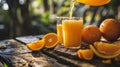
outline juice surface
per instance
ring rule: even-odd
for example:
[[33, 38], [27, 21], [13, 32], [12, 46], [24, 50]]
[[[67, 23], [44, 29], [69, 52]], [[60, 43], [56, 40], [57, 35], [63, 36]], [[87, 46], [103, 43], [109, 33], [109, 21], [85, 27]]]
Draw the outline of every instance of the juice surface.
[[63, 39], [62, 28], [62, 24], [57, 24], [57, 33], [58, 39], [58, 43], [63, 43]]
[[69, 48], [73, 48], [76, 47], [74, 48], [78, 47], [77, 48], [81, 46], [81, 39], [82, 25], [82, 20], [64, 20], [62, 21], [63, 33], [63, 37], [64, 47]]

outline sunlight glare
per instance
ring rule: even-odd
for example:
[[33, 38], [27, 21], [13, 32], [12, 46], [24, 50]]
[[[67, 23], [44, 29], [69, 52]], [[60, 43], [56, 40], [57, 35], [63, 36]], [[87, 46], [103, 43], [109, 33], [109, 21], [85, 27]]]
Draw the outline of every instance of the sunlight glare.
[[25, 4], [25, 0], [19, 0], [20, 5], [21, 4]]
[[8, 10], [9, 8], [8, 4], [6, 3], [4, 3], [2, 7], [4, 10]]

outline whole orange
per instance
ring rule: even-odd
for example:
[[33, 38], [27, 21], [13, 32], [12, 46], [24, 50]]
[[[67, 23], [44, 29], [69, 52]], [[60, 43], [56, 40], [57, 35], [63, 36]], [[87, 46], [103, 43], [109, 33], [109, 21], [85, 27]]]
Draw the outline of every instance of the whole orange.
[[95, 42], [100, 41], [102, 35], [98, 27], [93, 25], [89, 25], [85, 27], [84, 27], [82, 31], [82, 41], [87, 42], [85, 43], [90, 43], [91, 44]]
[[109, 19], [105, 19], [101, 24], [100, 27], [100, 31], [101, 31], [104, 38], [109, 41], [113, 41], [117, 40], [120, 36], [120, 24], [117, 20], [112, 18], [107, 18]]

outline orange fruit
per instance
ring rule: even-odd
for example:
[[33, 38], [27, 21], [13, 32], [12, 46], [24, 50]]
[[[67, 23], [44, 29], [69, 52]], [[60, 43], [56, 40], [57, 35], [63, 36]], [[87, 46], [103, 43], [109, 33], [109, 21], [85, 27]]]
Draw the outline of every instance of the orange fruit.
[[104, 5], [110, 2], [112, 0], [76, 0], [76, 1], [87, 5], [94, 6], [99, 6]]
[[103, 54], [109, 55], [113, 54], [119, 50], [120, 50], [120, 45], [118, 44], [113, 44], [100, 42], [96, 42], [94, 43], [96, 50], [97, 48], [97, 51]]
[[30, 49], [36, 51], [34, 50], [39, 50], [43, 48], [44, 46], [44, 39], [41, 40], [27, 44], [26, 46]]
[[100, 41], [102, 34], [99, 29], [99, 28], [93, 25], [89, 25], [85, 27], [84, 27], [82, 31], [82, 41], [86, 42], [87, 43], [91, 43], [91, 44], [97, 41]]
[[119, 50], [113, 54], [109, 55], [104, 54], [97, 51], [97, 49], [94, 49], [96, 48], [92, 45], [89, 45], [90, 48], [96, 56], [106, 59], [111, 59], [116, 57], [120, 55], [120, 50]]
[[91, 60], [93, 57], [93, 51], [91, 49], [87, 49], [81, 50], [81, 49], [77, 51], [77, 54], [80, 59]]
[[100, 31], [101, 31], [104, 38], [109, 41], [113, 41], [117, 40], [120, 36], [120, 23], [116, 20], [112, 18], [108, 18], [110, 19], [105, 19], [100, 25]]
[[57, 34], [55, 33], [49, 33], [45, 35], [44, 34], [43, 38], [45, 41], [45, 47], [48, 48], [52, 48], [56, 46], [58, 42]]

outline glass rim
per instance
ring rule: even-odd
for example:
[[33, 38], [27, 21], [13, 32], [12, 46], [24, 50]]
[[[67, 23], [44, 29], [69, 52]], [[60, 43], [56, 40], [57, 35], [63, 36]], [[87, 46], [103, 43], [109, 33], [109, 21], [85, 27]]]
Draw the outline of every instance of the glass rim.
[[72, 18], [68, 17], [56, 17], [56, 19], [67, 20], [65, 19], [70, 20], [80, 20], [84, 18], [80, 17], [70, 17]]

